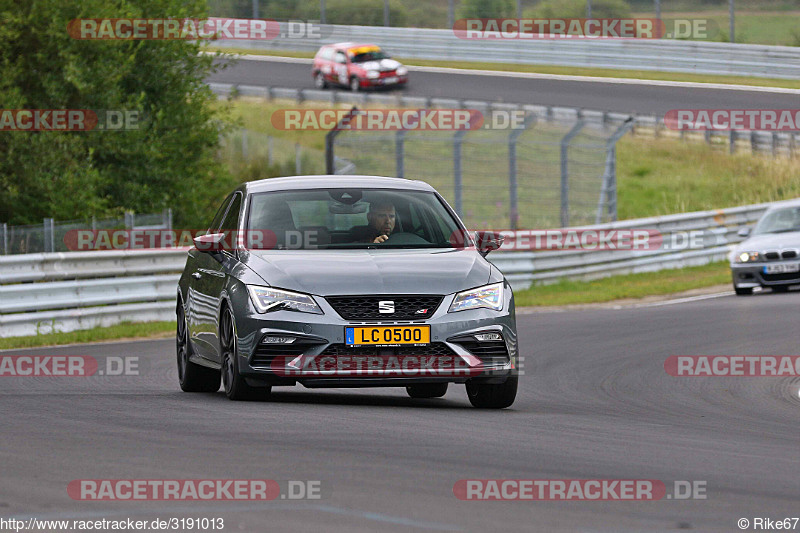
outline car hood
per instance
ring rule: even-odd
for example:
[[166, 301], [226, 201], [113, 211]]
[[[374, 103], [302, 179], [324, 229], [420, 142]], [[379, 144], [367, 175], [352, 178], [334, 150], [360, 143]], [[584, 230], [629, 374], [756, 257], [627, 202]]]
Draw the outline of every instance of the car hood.
[[365, 70], [375, 70], [388, 71], [397, 69], [401, 65], [398, 61], [391, 59], [383, 59], [379, 61], [369, 61], [356, 64], [361, 68]]
[[289, 250], [275, 251], [248, 251], [244, 261], [271, 286], [318, 295], [385, 294], [448, 294], [475, 287], [488, 283], [492, 266], [473, 249], [449, 250], [369, 250], [306, 251]]
[[762, 252], [769, 249], [800, 248], [800, 231], [782, 233], [770, 233], [751, 236], [736, 247], [736, 251], [751, 251]]

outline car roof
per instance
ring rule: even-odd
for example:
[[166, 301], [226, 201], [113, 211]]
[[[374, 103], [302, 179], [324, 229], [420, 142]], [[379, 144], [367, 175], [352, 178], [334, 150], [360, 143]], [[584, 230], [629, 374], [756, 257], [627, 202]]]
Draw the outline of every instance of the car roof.
[[373, 47], [380, 48], [378, 45], [371, 43], [345, 42], [339, 42], [341, 43], [336, 43], [324, 46], [340, 49], [348, 49], [368, 46]]
[[767, 209], [768, 210], [764, 213], [786, 208], [800, 207], [800, 198], [795, 199], [780, 201], [775, 203]]
[[432, 186], [422, 181], [391, 177], [362, 175], [305, 175], [303, 176], [292, 176], [271, 178], [248, 182], [239, 187], [244, 193], [249, 194], [264, 192], [307, 189], [348, 188], [394, 189], [424, 191], [436, 191]]

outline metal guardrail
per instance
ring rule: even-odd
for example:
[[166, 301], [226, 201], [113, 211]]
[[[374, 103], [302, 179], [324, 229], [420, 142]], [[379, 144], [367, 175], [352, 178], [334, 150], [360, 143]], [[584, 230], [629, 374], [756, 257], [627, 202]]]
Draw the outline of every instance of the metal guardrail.
[[[173, 319], [178, 275], [185, 263], [187, 248], [173, 249], [35, 254], [0, 257], [0, 336], [9, 337], [112, 325], [123, 321], [142, 322]], [[704, 264], [725, 259], [731, 245], [742, 240], [736, 233], [741, 226], [751, 224], [773, 203], [625, 221], [586, 227], [582, 229], [651, 229], [667, 236], [681, 232], [702, 231], [702, 248], [688, 250], [602, 251], [495, 252], [488, 257], [510, 280], [515, 289], [527, 288], [534, 283], [548, 283], [562, 278], [577, 279], [593, 279], [607, 276]]]
[[634, 126], [630, 130], [632, 134], [660, 138], [670, 138], [707, 143], [727, 149], [731, 154], [743, 149], [756, 153], [794, 156], [800, 146], [800, 132], [738, 131], [679, 132], [668, 129], [662, 116], [650, 115], [634, 115], [581, 108], [447, 98], [411, 96], [363, 92], [353, 93], [348, 91], [286, 88], [265, 86], [238, 85], [212, 82], [208, 84], [215, 93], [224, 97], [235, 95], [268, 99], [286, 99], [301, 103], [306, 101], [323, 102], [333, 105], [344, 104], [391, 106], [415, 108], [463, 108], [476, 109], [483, 112], [520, 110], [535, 116], [537, 120], [565, 124], [576, 122], [581, 119], [590, 124], [610, 125], [623, 123], [630, 115], [634, 117]]
[[334, 25], [321, 25], [319, 33], [322, 37], [299, 37], [288, 32], [286, 23], [281, 23], [281, 35], [293, 35], [269, 40], [220, 40], [215, 43], [223, 47], [272, 50], [315, 51], [322, 45], [345, 41], [378, 42], [391, 53], [402, 58], [460, 61], [493, 62], [678, 72], [794, 79], [800, 77], [800, 47], [671, 40], [552, 39], [470, 40], [458, 38], [452, 30], [411, 28]]

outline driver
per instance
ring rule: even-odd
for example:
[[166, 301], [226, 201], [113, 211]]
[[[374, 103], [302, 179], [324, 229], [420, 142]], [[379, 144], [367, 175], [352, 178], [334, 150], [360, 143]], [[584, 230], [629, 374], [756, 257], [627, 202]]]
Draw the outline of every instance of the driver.
[[396, 221], [396, 211], [394, 205], [389, 202], [375, 202], [370, 204], [369, 210], [367, 214], [368, 225], [353, 228], [352, 232], [353, 240], [358, 242], [373, 243], [381, 243], [387, 240], [395, 227]]

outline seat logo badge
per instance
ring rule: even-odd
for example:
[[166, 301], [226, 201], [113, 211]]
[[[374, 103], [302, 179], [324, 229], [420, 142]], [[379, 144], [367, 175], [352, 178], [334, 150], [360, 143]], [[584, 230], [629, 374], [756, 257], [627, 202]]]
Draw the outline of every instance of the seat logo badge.
[[415, 312], [415, 314], [427, 314], [428, 310], [427, 308], [423, 308], [425, 309], [420, 309]]
[[378, 304], [380, 314], [393, 314], [395, 311], [394, 301], [379, 301]]

